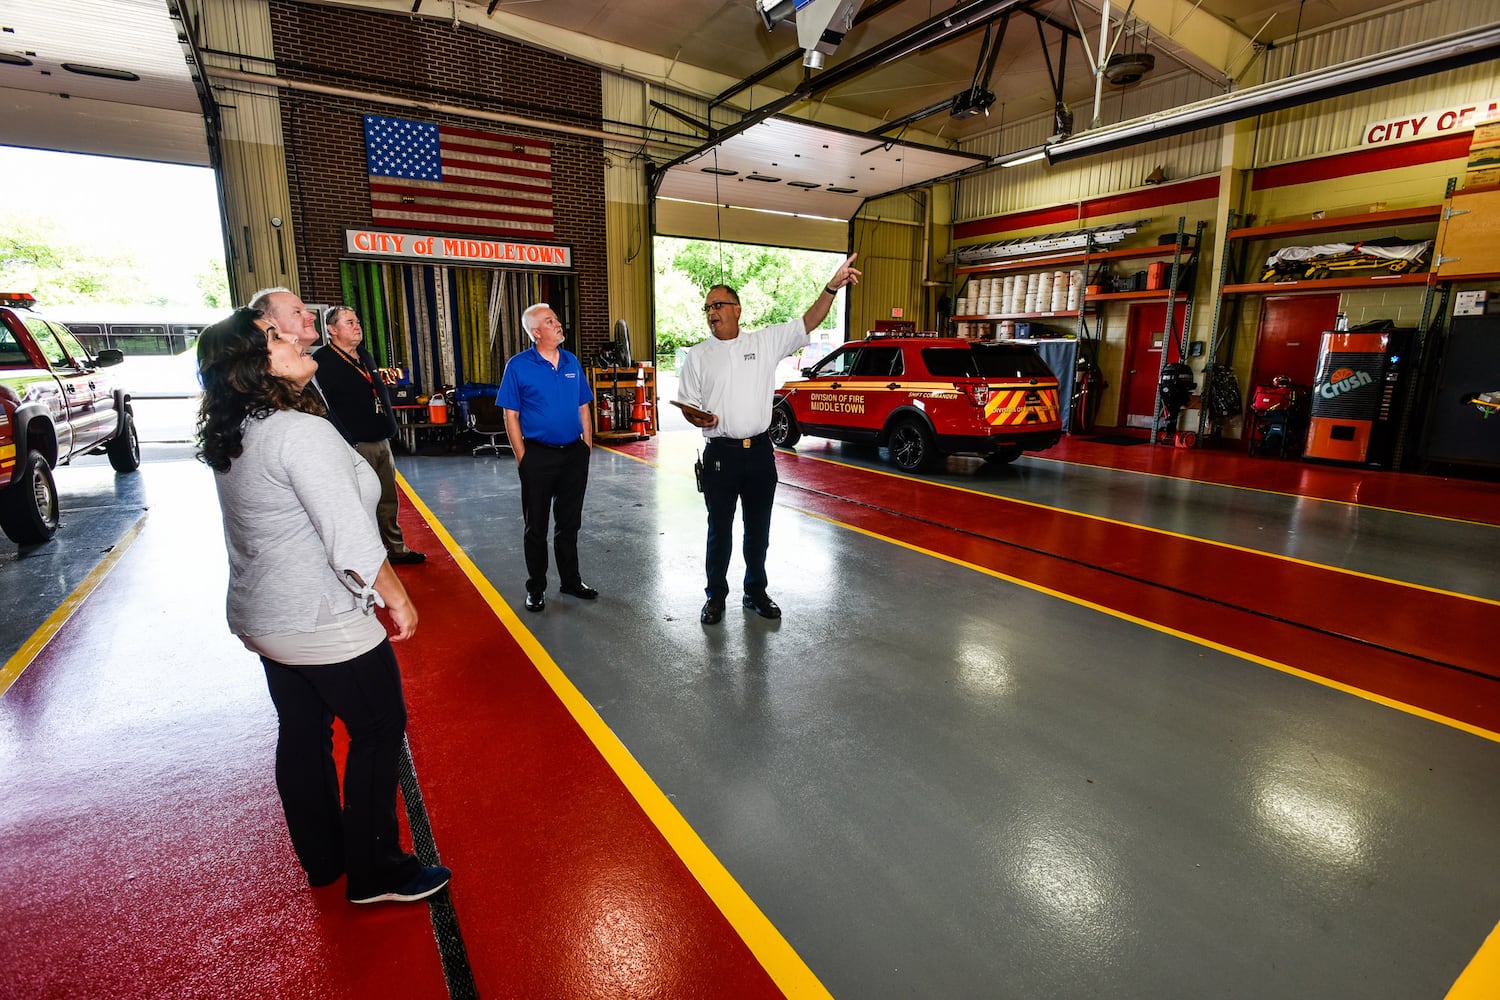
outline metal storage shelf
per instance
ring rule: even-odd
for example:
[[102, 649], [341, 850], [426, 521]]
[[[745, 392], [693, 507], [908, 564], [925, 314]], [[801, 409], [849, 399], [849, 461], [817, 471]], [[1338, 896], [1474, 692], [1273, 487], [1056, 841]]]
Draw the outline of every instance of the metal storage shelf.
[[955, 275], [991, 274], [1021, 271], [1042, 270], [1115, 260], [1139, 259], [1174, 255], [1178, 249], [1174, 243], [1149, 246], [1056, 255], [1040, 255], [986, 264], [962, 266], [955, 268]]
[[1435, 280], [1435, 276], [1427, 272], [1402, 274], [1374, 275], [1316, 279], [1301, 279], [1278, 282], [1227, 284], [1221, 290], [1221, 294], [1291, 294], [1320, 292], [1334, 290], [1355, 290], [1389, 286], [1428, 285]]
[[1228, 230], [1225, 240], [1255, 239], [1387, 227], [1411, 223], [1435, 222], [1441, 218], [1442, 205], [1433, 205], [1321, 219], [1294, 220]]

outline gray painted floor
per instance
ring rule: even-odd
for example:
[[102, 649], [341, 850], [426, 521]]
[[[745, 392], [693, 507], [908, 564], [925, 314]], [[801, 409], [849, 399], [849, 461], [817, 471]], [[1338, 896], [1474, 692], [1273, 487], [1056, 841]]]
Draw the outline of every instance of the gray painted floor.
[[[782, 507], [773, 519], [771, 586], [787, 617], [771, 624], [733, 607], [720, 627], [701, 627], [704, 508], [690, 481], [693, 435], [667, 431], [660, 468], [604, 450], [595, 454], [583, 539], [585, 578], [604, 592], [593, 604], [553, 595], [542, 615], [523, 612], [520, 503], [511, 456], [400, 457], [402, 473], [564, 671], [834, 995], [841, 997], [1442, 998], [1500, 918], [1496, 830], [1500, 828], [1499, 744]], [[1496, 599], [1496, 528], [1026, 458], [995, 474], [954, 467], [932, 478], [982, 491]], [[141, 419], [146, 462], [138, 474], [117, 477], [101, 456], [58, 471], [65, 523], [57, 542], [27, 551], [0, 545], [0, 579], [11, 607], [0, 624], [0, 652], [7, 658], [165, 491], [205, 488], [206, 475], [186, 475], [190, 421], [177, 409]], [[831, 444], [800, 451], [887, 470], [876, 454]], [[161, 576], [162, 601], [173, 600], [171, 566]]]
[[[582, 538], [584, 578], [603, 592], [593, 604], [551, 594], [545, 613], [524, 612], [519, 493], [510, 456], [399, 458], [403, 475], [589, 701], [836, 997], [1281, 997], [1442, 998], [1500, 918], [1496, 830], [1500, 828], [1499, 744], [780, 507], [772, 524], [771, 590], [787, 617], [772, 624], [732, 606], [721, 627], [701, 627], [704, 510], [689, 476], [692, 436], [662, 434], [663, 469], [603, 450], [595, 454]], [[1495, 596], [1494, 529], [1025, 459], [980, 489], [1436, 586]]]

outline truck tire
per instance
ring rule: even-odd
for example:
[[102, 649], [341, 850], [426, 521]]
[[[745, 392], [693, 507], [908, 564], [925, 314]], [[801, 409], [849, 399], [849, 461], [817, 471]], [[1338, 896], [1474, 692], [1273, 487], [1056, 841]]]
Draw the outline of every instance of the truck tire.
[[126, 473], [135, 471], [140, 466], [140, 449], [137, 429], [134, 423], [133, 413], [126, 409], [122, 431], [106, 444], [106, 451], [111, 465], [117, 472]]
[[918, 471], [933, 464], [937, 457], [937, 451], [930, 433], [919, 419], [908, 417], [897, 423], [891, 430], [888, 443], [890, 459], [894, 465], [906, 472]]
[[768, 434], [771, 442], [775, 447], [788, 448], [794, 447], [800, 439], [801, 434], [795, 417], [788, 406], [778, 403], [773, 408]]
[[59, 527], [59, 508], [56, 488], [51, 469], [43, 455], [32, 449], [27, 454], [19, 475], [12, 485], [0, 491], [0, 528], [12, 541], [22, 545], [41, 544], [51, 539]]

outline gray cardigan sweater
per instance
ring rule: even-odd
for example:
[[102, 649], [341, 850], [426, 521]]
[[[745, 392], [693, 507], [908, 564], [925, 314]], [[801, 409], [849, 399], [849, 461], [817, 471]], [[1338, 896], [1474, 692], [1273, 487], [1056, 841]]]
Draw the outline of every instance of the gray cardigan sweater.
[[356, 609], [355, 584], [345, 582], [344, 570], [353, 570], [365, 584], [372, 584], [387, 555], [374, 518], [381, 487], [375, 473], [326, 419], [288, 409], [246, 422], [242, 455], [234, 459], [228, 472], [214, 475], [222, 512], [230, 573], [227, 601], [228, 624], [233, 633], [250, 636], [289, 632], [313, 632], [333, 615]]

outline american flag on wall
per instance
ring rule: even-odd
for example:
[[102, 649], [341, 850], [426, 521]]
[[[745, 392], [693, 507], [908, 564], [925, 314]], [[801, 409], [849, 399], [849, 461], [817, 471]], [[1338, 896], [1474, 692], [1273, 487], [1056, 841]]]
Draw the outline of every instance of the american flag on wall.
[[375, 115], [364, 116], [372, 220], [412, 228], [525, 237], [551, 237], [553, 233], [551, 144], [465, 128], [437, 125]]

